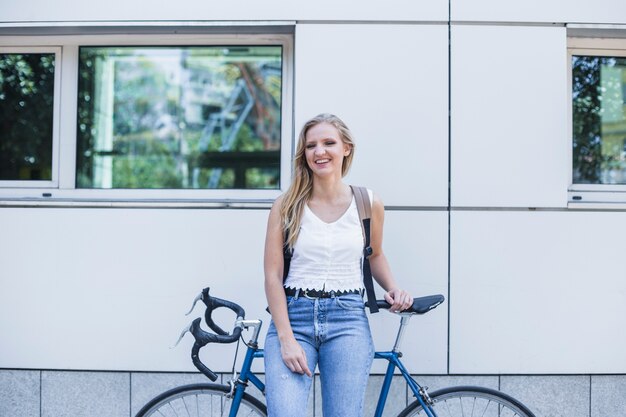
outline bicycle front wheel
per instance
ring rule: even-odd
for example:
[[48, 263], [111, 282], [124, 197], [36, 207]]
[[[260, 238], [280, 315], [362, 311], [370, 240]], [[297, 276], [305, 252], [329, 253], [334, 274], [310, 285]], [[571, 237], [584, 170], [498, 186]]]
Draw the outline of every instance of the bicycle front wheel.
[[[483, 387], [467, 386], [459, 386], [441, 389], [429, 394], [434, 402], [433, 409], [438, 417], [535, 417], [533, 413], [519, 401], [501, 392]], [[398, 417], [428, 416], [417, 399], [400, 413]]]
[[[230, 387], [226, 385], [206, 383], [204, 384], [194, 384], [178, 387], [160, 394], [149, 402], [137, 413], [136, 417], [216, 417], [229, 416], [232, 403], [232, 399], [225, 396], [230, 392]], [[239, 417], [267, 416], [266, 406], [262, 402], [244, 392], [237, 415]]]

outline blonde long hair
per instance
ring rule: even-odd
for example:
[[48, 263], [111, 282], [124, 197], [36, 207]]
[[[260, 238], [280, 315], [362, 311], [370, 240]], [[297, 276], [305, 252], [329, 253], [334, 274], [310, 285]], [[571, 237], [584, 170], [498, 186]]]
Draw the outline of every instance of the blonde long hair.
[[304, 206], [311, 197], [313, 186], [313, 175], [306, 161], [305, 150], [306, 135], [309, 129], [316, 125], [323, 123], [330, 124], [338, 130], [343, 143], [349, 145], [351, 150], [349, 154], [344, 158], [342, 166], [342, 177], [345, 177], [349, 170], [353, 159], [355, 147], [354, 140], [352, 134], [344, 122], [338, 117], [332, 114], [322, 113], [307, 121], [302, 128], [299, 135], [296, 152], [294, 158], [294, 171], [293, 180], [288, 190], [284, 195], [280, 213], [284, 232], [287, 232], [286, 242], [290, 250], [292, 249], [298, 237]]

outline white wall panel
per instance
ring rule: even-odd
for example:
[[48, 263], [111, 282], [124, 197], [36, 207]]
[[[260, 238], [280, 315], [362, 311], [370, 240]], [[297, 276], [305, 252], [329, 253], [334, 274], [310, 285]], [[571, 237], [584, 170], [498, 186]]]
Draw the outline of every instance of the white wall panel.
[[[388, 259], [395, 278], [399, 286], [406, 289], [415, 297], [437, 294], [442, 294], [447, 297], [447, 255], [448, 251], [447, 236], [447, 211], [386, 211], [384, 251]], [[447, 373], [447, 313], [448, 307], [447, 302], [423, 316], [416, 316], [412, 318], [404, 339], [403, 348], [404, 355], [402, 360], [412, 373]], [[382, 310], [379, 314], [370, 315], [370, 319], [375, 345], [378, 350], [387, 350], [392, 348], [400, 318]], [[375, 361], [374, 372], [384, 373], [386, 369], [382, 361]], [[382, 298], [383, 290], [377, 287], [377, 298]]]
[[[263, 289], [262, 256], [266, 211], [118, 209], [0, 209], [0, 316], [13, 319], [0, 321], [3, 342], [0, 346], [0, 367], [12, 368], [142, 370], [191, 370], [189, 354], [192, 339], [189, 335], [178, 349], [170, 349], [183, 327], [202, 312], [198, 306], [191, 317], [184, 316], [196, 294], [205, 286], [211, 286], [215, 295], [241, 301], [250, 315], [266, 315]], [[219, 365], [226, 363], [218, 352]], [[235, 322], [231, 316], [226, 323]]]
[[626, 212], [464, 212], [454, 211], [452, 215], [451, 256], [450, 373], [626, 373], [626, 334], [624, 330], [626, 311], [626, 277], [623, 266], [623, 237], [626, 232]]
[[[184, 316], [196, 294], [205, 286], [211, 286], [213, 295], [237, 301], [245, 307], [248, 318], [262, 318], [266, 330], [269, 323], [263, 286], [262, 257], [267, 210], [121, 209], [42, 209], [5, 208], [0, 210], [0, 317], [0, 333], [3, 341], [0, 345], [0, 368], [184, 371], [194, 370], [189, 358], [192, 338], [188, 335], [177, 349], [170, 349], [182, 328], [204, 312], [199, 304], [189, 317]], [[399, 280], [416, 295], [446, 291], [446, 216], [444, 212], [405, 213], [393, 212], [388, 215], [387, 240], [389, 255]], [[411, 369], [427, 372], [445, 372], [447, 310], [445, 305], [415, 321], [413, 330], [407, 337], [407, 346], [417, 341], [417, 327], [432, 330], [432, 340], [424, 344], [424, 357], [406, 355]], [[209, 365], [220, 371], [229, 371], [235, 346], [212, 345], [203, 356]], [[383, 312], [370, 319], [380, 348], [387, 348], [389, 326], [395, 327], [395, 317]], [[235, 320], [231, 314], [218, 314], [227, 328]]]
[[349, 182], [366, 185], [382, 196], [386, 205], [447, 206], [447, 146], [448, 37], [446, 25], [298, 25], [296, 29], [295, 118], [296, 136], [304, 122], [318, 113], [327, 112], [338, 114], [355, 133], [357, 148], [353, 167]]
[[568, 97], [567, 89], [566, 32], [563, 28], [489, 26], [452, 26], [451, 84], [451, 114], [452, 206], [539, 207], [566, 207], [569, 181], [571, 144], [567, 136], [568, 127], [567, 116]]
[[358, 1], [354, 0], [338, 2], [327, 0], [321, 0], [314, 2], [300, 2], [277, 0], [208, 1], [184, 0], [174, 2], [162, 0], [153, 1], [147, 8], [145, 2], [137, 0], [130, 1], [114, 0], [107, 2], [87, 2], [76, 0], [61, 0], [53, 3], [43, 0], [28, 0], [21, 2], [14, 2], [2, 0], [2, 22], [109, 21], [191, 20], [200, 21], [236, 20], [240, 21], [253, 20], [389, 20], [446, 21], [448, 17], [448, 0], [426, 0], [418, 2], [411, 0], [376, 0]]
[[581, 0], [542, 0], [514, 1], [480, 0], [451, 0], [451, 17], [453, 21], [480, 21], [503, 22], [531, 22], [554, 23], [589, 23], [622, 24], [626, 23], [626, 3], [621, 0], [597, 0], [593, 1]]

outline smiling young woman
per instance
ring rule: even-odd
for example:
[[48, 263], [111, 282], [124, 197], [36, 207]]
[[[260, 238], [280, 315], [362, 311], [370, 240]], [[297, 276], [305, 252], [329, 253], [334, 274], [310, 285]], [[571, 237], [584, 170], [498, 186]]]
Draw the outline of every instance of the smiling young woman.
[[[290, 189], [275, 201], [269, 215], [264, 261], [266, 294], [272, 317], [265, 344], [266, 395], [270, 417], [283, 417], [305, 415], [313, 371], [319, 366], [321, 380], [324, 416], [358, 417], [362, 415], [365, 389], [374, 351], [367, 317], [364, 308], [362, 270], [363, 236], [358, 212], [351, 188], [342, 181], [351, 166], [355, 148], [353, 137], [344, 122], [334, 115], [321, 114], [306, 122], [300, 133], [294, 163], [294, 178]], [[384, 207], [381, 201], [368, 189], [372, 203], [371, 245], [373, 252], [369, 258], [373, 276], [386, 291], [385, 298], [395, 310], [407, 309], [412, 303], [411, 295], [397, 287], [382, 249]], [[293, 253], [288, 274], [283, 280], [283, 251], [285, 244]]]

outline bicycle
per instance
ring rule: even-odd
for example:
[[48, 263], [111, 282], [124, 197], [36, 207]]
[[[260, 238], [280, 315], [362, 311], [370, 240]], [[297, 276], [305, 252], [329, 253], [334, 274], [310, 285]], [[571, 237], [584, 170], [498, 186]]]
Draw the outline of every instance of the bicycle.
[[[210, 343], [232, 343], [243, 339], [242, 330], [252, 330], [250, 341], [246, 342], [247, 350], [239, 374], [226, 384], [200, 383], [182, 386], [164, 392], [147, 403], [135, 417], [163, 417], [266, 416], [266, 406], [258, 399], [245, 392], [250, 382], [264, 394], [265, 384], [250, 370], [254, 359], [263, 358], [263, 351], [258, 344], [258, 338], [262, 323], [261, 319], [245, 320], [245, 310], [236, 303], [210, 296], [209, 288], [205, 288], [193, 303], [190, 314], [199, 300], [205, 304], [205, 322], [215, 334], [207, 332], [200, 327], [201, 318], [197, 318], [181, 333], [177, 345], [188, 331], [194, 336], [195, 342], [191, 351], [192, 361], [196, 368], [215, 383], [218, 376], [199, 359], [199, 350]], [[398, 369], [416, 399], [397, 415], [403, 417], [419, 416], [438, 417], [504, 417], [509, 416], [536, 417], [525, 405], [508, 395], [496, 390], [475, 386], [458, 386], [445, 388], [429, 393], [428, 388], [419, 384], [401, 363], [400, 344], [411, 316], [424, 314], [441, 304], [444, 300], [442, 294], [416, 298], [411, 308], [400, 313], [400, 325], [392, 351], [375, 352], [375, 359], [388, 360], [388, 366], [385, 374], [374, 417], [382, 416], [394, 373]], [[232, 333], [226, 332], [213, 321], [212, 314], [215, 308], [225, 307], [235, 312], [237, 316]], [[378, 308], [389, 309], [390, 305], [385, 300], [377, 300]]]

